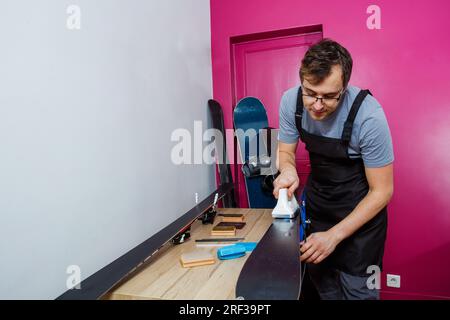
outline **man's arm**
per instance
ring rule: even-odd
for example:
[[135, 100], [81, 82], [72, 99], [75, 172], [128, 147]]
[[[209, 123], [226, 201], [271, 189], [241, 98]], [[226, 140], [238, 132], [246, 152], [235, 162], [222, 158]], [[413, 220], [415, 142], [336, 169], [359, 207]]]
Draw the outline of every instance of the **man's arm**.
[[350, 236], [379, 213], [389, 202], [393, 194], [393, 163], [386, 166], [378, 168], [365, 168], [366, 175], [369, 186], [369, 192], [348, 216], [339, 223], [327, 231], [315, 233], [311, 234], [301, 248], [301, 261], [311, 262], [316, 264], [320, 262], [333, 252], [338, 243]]
[[288, 197], [290, 198], [298, 187], [299, 185], [299, 179], [297, 173], [295, 160], [295, 156], [296, 150], [298, 143], [289, 144], [279, 141], [277, 151], [277, 167], [280, 172], [280, 174], [274, 182], [274, 191], [273, 193], [276, 198], [278, 198], [278, 193], [281, 188], [288, 188]]
[[277, 168], [278, 168], [280, 172], [287, 169], [291, 169], [296, 170], [295, 158], [295, 154], [297, 147], [298, 143], [288, 144], [280, 141], [278, 142], [278, 146], [277, 153], [278, 151], [277, 162]]

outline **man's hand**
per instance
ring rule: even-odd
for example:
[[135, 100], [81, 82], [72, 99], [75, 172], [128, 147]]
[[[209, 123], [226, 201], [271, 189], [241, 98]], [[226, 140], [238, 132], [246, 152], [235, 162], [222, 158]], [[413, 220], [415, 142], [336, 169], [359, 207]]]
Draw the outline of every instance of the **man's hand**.
[[295, 169], [286, 169], [281, 172], [281, 173], [274, 182], [274, 188], [273, 195], [278, 199], [279, 190], [283, 188], [288, 188], [288, 197], [291, 198], [297, 188], [298, 188], [299, 184], [299, 179], [297, 173]]
[[319, 232], [311, 234], [307, 239], [300, 244], [301, 257], [300, 260], [302, 261], [306, 261], [306, 263], [312, 263], [317, 264], [321, 262], [333, 252], [340, 241], [334, 232], [330, 230], [324, 232]]

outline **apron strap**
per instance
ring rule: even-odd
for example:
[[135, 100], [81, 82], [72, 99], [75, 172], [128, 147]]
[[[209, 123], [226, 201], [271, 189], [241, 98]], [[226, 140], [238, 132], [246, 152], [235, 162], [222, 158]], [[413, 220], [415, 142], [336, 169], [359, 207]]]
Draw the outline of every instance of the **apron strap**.
[[361, 105], [363, 101], [368, 94], [372, 95], [370, 91], [368, 90], [360, 90], [353, 103], [351, 109], [347, 118], [344, 124], [344, 126], [341, 139], [344, 144], [347, 145], [349, 144], [351, 137], [353, 125], [355, 119]]
[[300, 85], [298, 92], [296, 105], [295, 120], [296, 126], [299, 133], [301, 140], [302, 138], [302, 118], [304, 105], [303, 104], [302, 93], [302, 89]]

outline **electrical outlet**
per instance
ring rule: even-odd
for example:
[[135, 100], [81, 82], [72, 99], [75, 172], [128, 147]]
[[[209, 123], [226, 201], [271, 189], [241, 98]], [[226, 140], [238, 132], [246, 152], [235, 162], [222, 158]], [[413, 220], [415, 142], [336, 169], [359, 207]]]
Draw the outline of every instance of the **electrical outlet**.
[[397, 275], [387, 274], [387, 287], [400, 288], [401, 283], [400, 282], [400, 275]]

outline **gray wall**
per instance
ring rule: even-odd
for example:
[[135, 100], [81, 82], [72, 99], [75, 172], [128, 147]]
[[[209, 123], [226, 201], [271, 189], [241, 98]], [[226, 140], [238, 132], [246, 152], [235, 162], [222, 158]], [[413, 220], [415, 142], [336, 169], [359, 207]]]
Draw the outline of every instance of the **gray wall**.
[[[194, 120], [207, 121], [207, 101], [212, 95], [210, 49], [209, 0], [136, 0], [34, 1], [1, 0], [0, 12], [0, 298], [54, 298], [66, 290], [67, 265], [80, 265], [83, 279], [135, 246], [180, 216], [194, 205], [194, 193], [199, 192], [200, 200], [215, 189], [213, 166], [191, 165], [176, 166], [171, 163], [170, 152], [175, 143], [170, 140], [172, 131], [177, 128], [193, 129]], [[70, 30], [66, 27], [67, 7], [73, 3], [81, 7], [81, 30]]]

